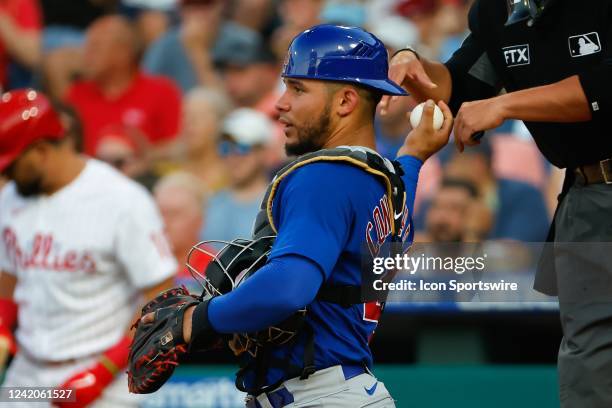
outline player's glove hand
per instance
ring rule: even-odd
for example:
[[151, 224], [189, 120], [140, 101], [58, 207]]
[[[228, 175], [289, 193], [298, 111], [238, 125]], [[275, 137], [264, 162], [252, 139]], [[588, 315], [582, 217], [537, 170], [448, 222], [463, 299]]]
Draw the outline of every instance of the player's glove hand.
[[141, 318], [153, 312], [153, 318], [144, 323], [140, 318], [135, 324], [136, 331], [130, 350], [128, 365], [128, 384], [130, 392], [142, 394], [155, 392], [169, 379], [182, 356], [187, 353], [188, 348], [183, 336], [183, 320], [186, 309], [194, 305], [201, 303], [201, 299], [191, 294], [184, 288], [173, 288], [161, 293], [142, 308]]
[[76, 400], [72, 402], [58, 400], [54, 401], [54, 405], [61, 408], [77, 408], [86, 407], [100, 397], [105, 388], [113, 381], [114, 376], [101, 362], [90, 369], [77, 374], [72, 377], [59, 387], [60, 390], [64, 390], [73, 389]]

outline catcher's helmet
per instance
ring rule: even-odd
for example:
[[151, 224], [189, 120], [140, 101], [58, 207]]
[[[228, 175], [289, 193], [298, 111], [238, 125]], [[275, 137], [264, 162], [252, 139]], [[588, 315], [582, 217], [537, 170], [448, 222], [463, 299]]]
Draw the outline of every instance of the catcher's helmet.
[[0, 99], [0, 172], [7, 168], [26, 148], [37, 140], [46, 139], [59, 139], [63, 137], [64, 131], [59, 116], [52, 107], [50, 102], [43, 94], [32, 89], [21, 89], [4, 93]]
[[[204, 296], [212, 297], [225, 294], [230, 292], [251, 276], [266, 263], [274, 240], [276, 236], [265, 236], [253, 240], [243, 239], [235, 239], [231, 241], [209, 240], [200, 242], [191, 249], [187, 259], [187, 267], [192, 275], [202, 286], [204, 290]], [[235, 346], [254, 355], [257, 351], [257, 347], [262, 346], [267, 343], [278, 345], [284, 344], [293, 338], [302, 325], [306, 309], [301, 309], [285, 321], [277, 325], [255, 333], [242, 333], [234, 340], [238, 342]], [[199, 271], [195, 266], [193, 260], [202, 253], [212, 259], [204, 271]], [[215, 254], [211, 247], [217, 244], [224, 244], [223, 248]]]
[[316, 26], [306, 30], [294, 38], [289, 48], [287, 57], [282, 74], [283, 77], [348, 82], [358, 84], [375, 90], [382, 94], [399, 95], [408, 95], [406, 91], [388, 78], [388, 55], [384, 44], [372, 34], [360, 28], [324, 24]]

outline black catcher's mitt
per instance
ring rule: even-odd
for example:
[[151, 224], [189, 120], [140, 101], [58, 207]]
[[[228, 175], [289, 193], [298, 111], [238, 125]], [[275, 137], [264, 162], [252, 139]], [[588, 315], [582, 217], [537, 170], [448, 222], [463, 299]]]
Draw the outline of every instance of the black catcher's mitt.
[[153, 322], [145, 324], [138, 320], [134, 325], [136, 332], [130, 350], [128, 364], [128, 385], [131, 393], [144, 394], [155, 392], [169, 379], [178, 363], [181, 356], [187, 353], [187, 346], [183, 338], [183, 319], [185, 310], [190, 306], [199, 304], [201, 299], [191, 294], [183, 287], [178, 287], [163, 292], [144, 306], [141, 312], [141, 317], [152, 312], [156, 314]]

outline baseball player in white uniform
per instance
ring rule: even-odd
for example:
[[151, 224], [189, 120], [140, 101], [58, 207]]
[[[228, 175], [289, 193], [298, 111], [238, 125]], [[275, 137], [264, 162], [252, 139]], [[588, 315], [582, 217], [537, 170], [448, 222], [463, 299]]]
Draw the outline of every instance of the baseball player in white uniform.
[[152, 199], [144, 189], [105, 163], [78, 155], [74, 148], [73, 139], [58, 112], [42, 94], [32, 90], [21, 90], [3, 94], [0, 103], [0, 170], [10, 181], [0, 192], [0, 345], [16, 353], [6, 373], [4, 387], [55, 387], [59, 389], [74, 389], [77, 402], [54, 401], [32, 406], [105, 407], [136, 406], [139, 400], [128, 392], [125, 369], [130, 341], [129, 327], [142, 303], [170, 286], [177, 266], [165, 239], [161, 219]]

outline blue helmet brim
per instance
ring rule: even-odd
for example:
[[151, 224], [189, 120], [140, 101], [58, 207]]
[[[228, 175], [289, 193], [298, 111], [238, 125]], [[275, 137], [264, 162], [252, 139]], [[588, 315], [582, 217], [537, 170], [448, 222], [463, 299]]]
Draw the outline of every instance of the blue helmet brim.
[[404, 96], [408, 96], [409, 94], [408, 92], [391, 80], [387, 79], [388, 80], [369, 80], [364, 82], [364, 85], [368, 86], [375, 89], [385, 95]]
[[394, 82], [389, 79], [383, 80], [373, 80], [375, 79], [362, 80], [358, 78], [345, 78], [339, 77], [337, 78], [313, 77], [306, 75], [288, 75], [284, 73], [280, 75], [284, 78], [290, 78], [325, 81], [353, 83], [357, 85], [361, 85], [365, 87], [370, 88], [384, 95], [405, 96], [411, 95], [405, 90]]

